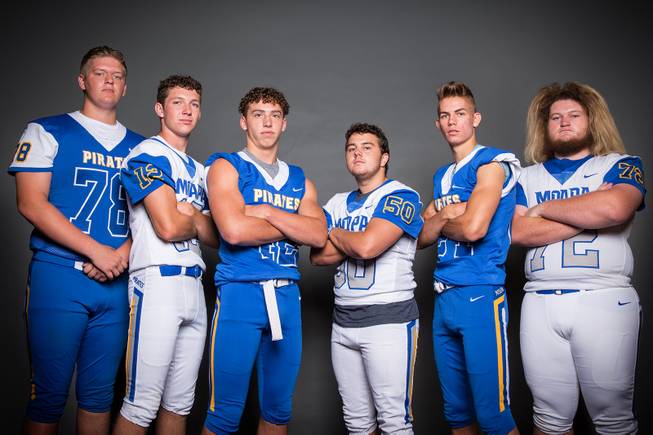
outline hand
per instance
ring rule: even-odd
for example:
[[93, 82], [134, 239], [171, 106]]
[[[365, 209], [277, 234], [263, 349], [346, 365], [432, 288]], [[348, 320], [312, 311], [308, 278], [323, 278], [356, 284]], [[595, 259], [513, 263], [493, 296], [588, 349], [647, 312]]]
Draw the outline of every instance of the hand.
[[611, 189], [613, 187], [613, 183], [605, 182], [604, 182], [595, 190], [599, 191], [603, 191]]
[[247, 216], [254, 217], [266, 220], [270, 210], [271, 206], [267, 204], [263, 204], [259, 205], [245, 205], [245, 215]]
[[460, 216], [465, 212], [466, 208], [466, 202], [450, 204], [444, 207], [440, 213], [443, 218], [449, 220], [454, 219]]
[[541, 212], [542, 206], [539, 204], [528, 209], [525, 214], [526, 217], [541, 217]]
[[178, 202], [177, 205], [177, 210], [181, 213], [188, 216], [194, 216], [194, 215], [198, 210], [191, 203], [187, 202]]
[[95, 267], [105, 274], [108, 279], [113, 279], [120, 275], [128, 266], [128, 262], [117, 250], [102, 244], [98, 244], [98, 248], [94, 249], [90, 258], [93, 265]]
[[90, 278], [100, 282], [106, 282], [108, 277], [103, 273], [91, 263], [84, 263], [82, 266], [82, 271]]

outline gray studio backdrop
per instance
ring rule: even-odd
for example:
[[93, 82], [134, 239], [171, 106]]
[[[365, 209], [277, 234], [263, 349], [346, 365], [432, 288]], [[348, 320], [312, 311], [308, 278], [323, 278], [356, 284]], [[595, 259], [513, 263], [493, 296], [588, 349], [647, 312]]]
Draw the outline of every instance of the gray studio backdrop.
[[[188, 152], [201, 162], [214, 151], [236, 151], [245, 144], [238, 123], [237, 103], [251, 86], [271, 85], [285, 92], [291, 106], [280, 158], [302, 166], [318, 188], [321, 203], [337, 192], [353, 189], [354, 184], [343, 164], [344, 131], [355, 121], [377, 122], [387, 133], [391, 146], [390, 175], [418, 189], [425, 204], [432, 193], [431, 179], [435, 168], [450, 161], [450, 151], [434, 127], [436, 86], [447, 80], [465, 80], [475, 92], [483, 120], [478, 132], [481, 143], [507, 148], [522, 157], [525, 115], [530, 99], [538, 88], [553, 81], [579, 80], [595, 87], [606, 97], [630, 153], [640, 155], [650, 170], [653, 157], [650, 146], [651, 99], [650, 6], [625, 1], [597, 7], [596, 2], [465, 2], [361, 1], [341, 2], [96, 2], [17, 2], [0, 12], [3, 96], [1, 140], [5, 164], [9, 163], [21, 131], [30, 119], [79, 109], [82, 99], [76, 83], [78, 62], [87, 48], [105, 43], [125, 51], [129, 68], [128, 91], [120, 106], [119, 119], [130, 128], [148, 136], [157, 132], [158, 123], [152, 110], [158, 80], [172, 73], [191, 74], [204, 84], [203, 115]], [[338, 393], [330, 362], [331, 268], [312, 268], [302, 250], [303, 361], [295, 397], [291, 434], [344, 434]], [[15, 211], [14, 180], [6, 173], [0, 188], [4, 213], [2, 231], [4, 292], [1, 314], [4, 332], [3, 384], [3, 433], [18, 433], [28, 393], [29, 370], [23, 318], [24, 291], [30, 254], [27, 243], [31, 227]], [[418, 434], [444, 433], [446, 428], [432, 354], [431, 329], [433, 294], [430, 284], [435, 250], [418, 251], [415, 263], [421, 326], [414, 390], [415, 429]], [[636, 257], [634, 283], [640, 294], [643, 311], [635, 406], [643, 433], [653, 432], [653, 421], [646, 400], [652, 391], [653, 335], [649, 313], [653, 308], [650, 211], [639, 212], [630, 241]], [[520, 429], [530, 433], [530, 394], [524, 380], [519, 353], [519, 314], [523, 276], [523, 251], [512, 250], [508, 262], [510, 317], [511, 404]], [[189, 433], [199, 433], [207, 401], [207, 367], [204, 361], [198, 382], [197, 399], [189, 421]], [[255, 433], [257, 401], [251, 394], [240, 433]], [[74, 392], [62, 422], [62, 433], [74, 433]], [[205, 278], [207, 303], [211, 313], [215, 294], [210, 271]], [[581, 406], [577, 433], [592, 433]], [[204, 251], [211, 271], [217, 260], [215, 252]], [[123, 393], [118, 385], [116, 407]]]

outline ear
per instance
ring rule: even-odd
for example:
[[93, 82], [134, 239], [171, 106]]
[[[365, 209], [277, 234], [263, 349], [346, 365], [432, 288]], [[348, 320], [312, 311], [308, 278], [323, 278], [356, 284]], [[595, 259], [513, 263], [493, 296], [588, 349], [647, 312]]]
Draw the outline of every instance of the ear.
[[247, 130], [247, 126], [246, 122], [245, 117], [241, 115], [239, 122], [241, 129], [245, 131]]
[[389, 155], [388, 153], [384, 153], [381, 158], [381, 167], [386, 167], [386, 166], [389, 161]]
[[435, 121], [435, 125], [438, 130], [441, 130], [441, 124], [439, 120], [440, 119], [436, 119]]
[[475, 112], [473, 116], [473, 127], [476, 128], [480, 125], [482, 118], [481, 113], [477, 112]]
[[78, 76], [77, 81], [78, 79], [78, 84], [81, 90], [84, 91], [86, 90], [85, 81], [85, 77], [83, 73], [80, 73]]
[[123, 89], [122, 96], [123, 98], [126, 94], [127, 90], [127, 86], [126, 83]]
[[287, 126], [287, 118], [284, 116], [283, 120], [282, 125], [281, 131], [284, 132]]
[[160, 102], [156, 102], [154, 106], [154, 110], [157, 116], [162, 119], [164, 116], [164, 111], [163, 106]]

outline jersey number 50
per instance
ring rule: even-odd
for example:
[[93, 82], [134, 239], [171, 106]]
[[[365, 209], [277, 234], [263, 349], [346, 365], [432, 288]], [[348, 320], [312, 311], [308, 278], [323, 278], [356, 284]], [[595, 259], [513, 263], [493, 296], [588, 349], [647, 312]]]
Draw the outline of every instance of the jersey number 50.
[[349, 258], [341, 263], [334, 278], [334, 283], [336, 288], [340, 288], [347, 283], [350, 290], [367, 290], [373, 286], [375, 281], [376, 260], [361, 260]]

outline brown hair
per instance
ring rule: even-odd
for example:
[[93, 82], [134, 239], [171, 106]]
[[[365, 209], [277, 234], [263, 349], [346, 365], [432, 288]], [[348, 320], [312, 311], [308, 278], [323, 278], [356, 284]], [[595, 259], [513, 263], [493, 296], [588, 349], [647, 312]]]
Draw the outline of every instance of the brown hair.
[[160, 81], [157, 92], [157, 102], [163, 105], [171, 88], [178, 87], [189, 90], [193, 90], [197, 92], [201, 100], [202, 92], [202, 84], [191, 76], [172, 75]]
[[125, 60], [123, 53], [118, 50], [105, 45], [103, 46], [98, 46], [90, 49], [83, 57], [80, 64], [80, 73], [85, 75], [87, 71], [86, 69], [91, 59], [98, 57], [112, 57], [120, 62], [123, 67], [125, 71], [125, 76], [127, 73], [127, 68]]
[[436, 92], [438, 101], [438, 114], [439, 112], [439, 103], [444, 99], [450, 97], [460, 97], [468, 99], [471, 103], [475, 112], [476, 110], [476, 105], [474, 96], [472, 92], [469, 87], [465, 84], [461, 82], [450, 81], [450, 82], [444, 84], [439, 87]]
[[259, 102], [277, 104], [281, 107], [284, 117], [288, 115], [289, 111], [289, 105], [283, 93], [273, 88], [267, 87], [256, 87], [249, 90], [241, 100], [239, 104], [239, 111], [242, 116], [246, 116], [249, 105], [255, 103]]

